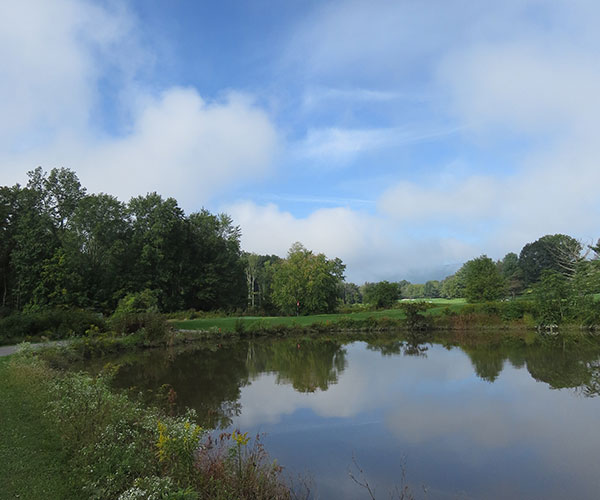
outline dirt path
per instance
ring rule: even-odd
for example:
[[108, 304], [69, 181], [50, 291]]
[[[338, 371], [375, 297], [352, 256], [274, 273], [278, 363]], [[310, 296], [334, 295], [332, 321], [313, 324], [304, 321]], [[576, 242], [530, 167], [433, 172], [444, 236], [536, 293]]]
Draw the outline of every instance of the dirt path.
[[[18, 349], [19, 345], [10, 345], [8, 346], [0, 346], [0, 357], [8, 356], [15, 353]], [[30, 344], [33, 348], [54, 346], [57, 345], [64, 345], [69, 342], [66, 340], [60, 340], [58, 341], [52, 341], [41, 343], [34, 343]]]

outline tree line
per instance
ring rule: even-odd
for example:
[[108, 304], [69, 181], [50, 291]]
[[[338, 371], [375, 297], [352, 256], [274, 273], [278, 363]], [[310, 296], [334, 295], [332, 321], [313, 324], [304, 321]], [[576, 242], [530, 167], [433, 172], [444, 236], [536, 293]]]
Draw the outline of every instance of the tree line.
[[227, 214], [213, 214], [205, 209], [186, 215], [174, 198], [164, 198], [156, 192], [131, 198], [127, 204], [108, 194], [89, 194], [72, 170], [61, 168], [46, 172], [38, 168], [28, 173], [28, 184], [0, 187], [0, 209], [3, 222], [0, 233], [0, 313], [6, 315], [13, 311], [31, 311], [54, 308], [78, 308], [111, 314], [125, 298], [128, 304], [142, 303], [165, 313], [190, 309], [205, 311], [217, 310], [290, 315], [334, 312], [340, 305], [367, 304], [377, 308], [391, 307], [401, 298], [464, 298], [471, 302], [490, 301], [529, 295], [539, 301], [547, 316], [567, 317], [572, 309], [589, 302], [592, 294], [600, 292], [600, 244], [585, 246], [567, 234], [546, 235], [524, 246], [518, 255], [512, 252], [496, 262], [484, 255], [468, 261], [454, 275], [420, 284], [384, 281], [359, 285], [344, 281], [345, 266], [341, 260], [313, 252], [298, 243], [293, 244], [285, 258], [241, 252], [240, 229]]
[[544, 236], [524, 246], [518, 255], [513, 252], [506, 254], [501, 260], [495, 261], [485, 255], [469, 260], [455, 273], [440, 281], [434, 280], [421, 284], [414, 284], [407, 281], [366, 283], [361, 286], [351, 283], [344, 283], [343, 299], [346, 304], [366, 303], [376, 307], [390, 307], [400, 298], [420, 299], [443, 298], [463, 298], [472, 303], [512, 299], [529, 300], [534, 304], [538, 319], [544, 323], [559, 323], [569, 319], [583, 319], [594, 322], [600, 321], [600, 308], [593, 295], [600, 293], [600, 240], [594, 245], [584, 245], [573, 237], [562, 234]]
[[164, 198], [155, 192], [132, 198], [127, 204], [108, 194], [88, 194], [73, 171], [66, 169], [53, 169], [48, 173], [39, 168], [28, 173], [29, 180], [26, 186], [0, 187], [0, 208], [3, 222], [0, 237], [0, 281], [1, 305], [3, 313], [48, 308], [84, 308], [104, 312], [113, 312], [121, 298], [146, 291], [153, 296], [160, 310], [172, 311], [190, 308], [205, 310], [244, 306], [246, 297], [243, 264], [240, 247], [240, 231], [226, 214], [215, 215], [205, 210], [186, 215], [173, 198]]
[[285, 259], [274, 255], [261, 256], [242, 252], [240, 246], [241, 231], [227, 214], [212, 214], [205, 209], [186, 215], [174, 198], [164, 198], [156, 192], [131, 198], [127, 204], [108, 194], [90, 194], [81, 184], [75, 172], [62, 168], [46, 172], [39, 168], [28, 173], [28, 184], [0, 187], [0, 209], [3, 222], [0, 234], [0, 312], [3, 317], [12, 312], [30, 312], [52, 309], [85, 309], [108, 314], [120, 309], [131, 311], [149, 309], [165, 312], [193, 309], [203, 311], [264, 311], [274, 314], [306, 314], [335, 311], [346, 268], [340, 259], [329, 259], [323, 254], [316, 254], [295, 242]]

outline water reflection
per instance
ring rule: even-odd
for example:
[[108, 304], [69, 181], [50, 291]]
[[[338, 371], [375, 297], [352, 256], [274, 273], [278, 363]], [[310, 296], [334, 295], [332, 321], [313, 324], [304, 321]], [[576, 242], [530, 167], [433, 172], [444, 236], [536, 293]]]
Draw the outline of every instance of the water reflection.
[[150, 389], [169, 383], [177, 393], [180, 407], [191, 406], [197, 409], [204, 425], [216, 427], [236, 426], [251, 432], [266, 431], [268, 450], [292, 471], [307, 472], [314, 478], [319, 498], [365, 498], [346, 477], [353, 452], [384, 499], [397, 481], [403, 456], [407, 458], [407, 474], [415, 492], [422, 483], [429, 486], [429, 498], [453, 498], [459, 496], [470, 498], [592, 498], [600, 488], [596, 467], [600, 454], [600, 435], [596, 432], [600, 407], [600, 365], [600, 341], [587, 338], [512, 338], [490, 335], [460, 343], [446, 337], [418, 336], [377, 336], [253, 340], [199, 345], [182, 352], [151, 352], [138, 359], [128, 359], [118, 376], [119, 385]]
[[553, 389], [572, 388], [587, 396], [598, 396], [598, 357], [600, 353], [598, 342], [593, 339], [582, 337], [575, 341], [571, 339], [567, 341], [560, 337], [542, 337], [531, 345], [519, 345], [485, 344], [473, 346], [460, 346], [469, 357], [477, 375], [488, 382], [494, 382], [502, 371], [507, 360], [516, 368], [526, 367], [531, 376], [537, 381], [545, 382]]
[[277, 374], [277, 384], [290, 383], [295, 390], [301, 392], [314, 392], [318, 390], [326, 391], [330, 384], [338, 382], [338, 377], [346, 367], [345, 351], [341, 343], [328, 339], [319, 340], [307, 339], [287, 340], [269, 343], [253, 341], [248, 342], [248, 348], [247, 365], [250, 372], [254, 377], [266, 372]]
[[[155, 390], [166, 384], [175, 389], [179, 410], [191, 407], [197, 410], [204, 426], [226, 428], [241, 411], [240, 403], [241, 389], [266, 374], [274, 374], [276, 384], [289, 384], [296, 392], [309, 393], [327, 390], [338, 381], [348, 364], [345, 346], [357, 339], [342, 341], [329, 338], [295, 338], [291, 339], [233, 341], [220, 343], [206, 343], [180, 352], [156, 350], [120, 359], [121, 367], [117, 379], [117, 386], [144, 390]], [[496, 381], [508, 362], [515, 368], [525, 367], [534, 380], [546, 383], [553, 389], [570, 388], [585, 396], [592, 397], [600, 394], [600, 344], [592, 338], [566, 343], [559, 337], [538, 339], [534, 344], [518, 343], [489, 342], [453, 345], [467, 355], [476, 375], [483, 380], [492, 383]], [[366, 348], [385, 357], [412, 356], [425, 358], [435, 341], [430, 334], [418, 333], [404, 338], [384, 336], [366, 338]]]
[[232, 419], [240, 414], [241, 409], [239, 400], [242, 388], [264, 373], [274, 373], [278, 384], [290, 384], [297, 391], [307, 393], [327, 390], [331, 384], [335, 384], [346, 366], [345, 351], [341, 343], [330, 340], [285, 339], [272, 342], [250, 341], [207, 343], [179, 352], [157, 350], [147, 352], [137, 357], [128, 357], [115, 362], [122, 364], [116, 380], [117, 386], [138, 391], [147, 391], [156, 396], [162, 386], [167, 385], [175, 390], [178, 410], [182, 411], [189, 406], [197, 411], [202, 425], [212, 428], [225, 428], [231, 425]]

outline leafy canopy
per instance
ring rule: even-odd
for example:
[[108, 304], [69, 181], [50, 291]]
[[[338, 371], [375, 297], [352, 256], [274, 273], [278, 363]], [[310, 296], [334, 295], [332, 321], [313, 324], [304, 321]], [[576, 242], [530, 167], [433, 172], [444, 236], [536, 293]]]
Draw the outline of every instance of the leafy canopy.
[[315, 254], [298, 243], [294, 243], [289, 251], [287, 258], [276, 264], [272, 285], [272, 300], [282, 313], [287, 314], [301, 313], [306, 314], [334, 312], [340, 294], [345, 266], [339, 258], [329, 259], [323, 254]]

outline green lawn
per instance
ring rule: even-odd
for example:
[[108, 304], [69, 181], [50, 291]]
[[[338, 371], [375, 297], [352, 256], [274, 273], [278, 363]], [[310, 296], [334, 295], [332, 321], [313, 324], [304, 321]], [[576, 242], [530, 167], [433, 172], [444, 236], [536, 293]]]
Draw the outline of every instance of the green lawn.
[[[249, 328], [259, 322], [266, 326], [276, 326], [280, 325], [287, 326], [307, 326], [316, 323], [333, 323], [342, 318], [347, 318], [357, 320], [363, 320], [370, 317], [379, 318], [387, 317], [393, 319], [401, 319], [405, 317], [404, 312], [400, 309], [387, 309], [376, 311], [363, 311], [344, 314], [327, 314], [303, 316], [286, 316], [262, 317], [252, 316], [208, 318], [178, 321], [172, 323], [175, 328], [187, 330], [208, 330], [212, 328], [220, 328], [222, 332], [230, 332], [235, 331], [235, 324], [241, 318]], [[465, 299], [427, 299], [433, 306], [427, 313], [433, 315], [439, 314], [447, 307], [455, 311], [459, 310], [465, 303]]]
[[59, 436], [51, 432], [42, 415], [40, 406], [11, 382], [7, 368], [9, 358], [0, 358], [0, 420], [2, 427], [2, 437], [0, 441], [0, 498], [39, 499], [68, 499], [77, 497], [69, 488], [69, 482], [65, 476], [66, 459], [61, 448]]

